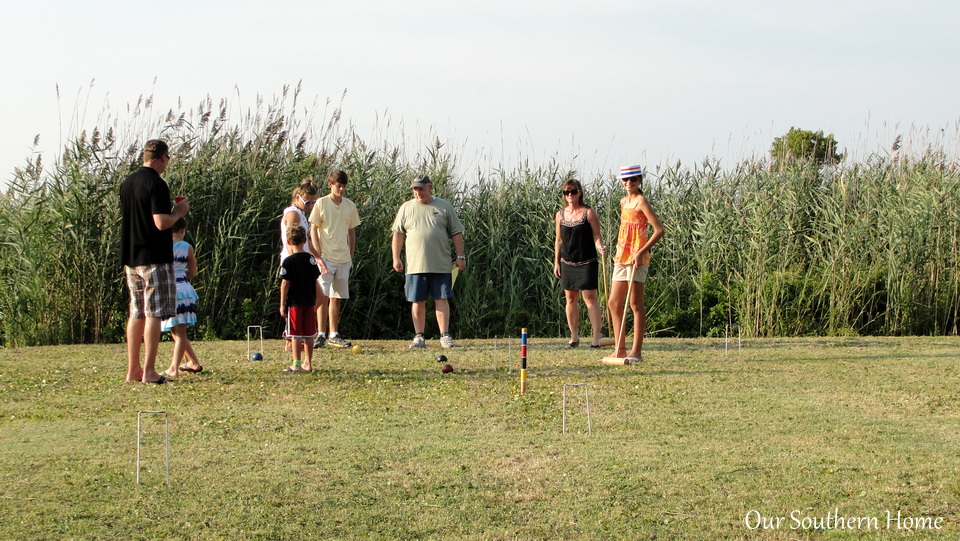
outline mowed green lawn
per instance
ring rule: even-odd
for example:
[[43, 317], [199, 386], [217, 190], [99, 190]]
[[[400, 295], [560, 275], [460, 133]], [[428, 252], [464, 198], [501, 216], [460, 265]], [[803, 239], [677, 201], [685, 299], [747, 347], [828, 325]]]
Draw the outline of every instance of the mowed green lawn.
[[[460, 342], [457, 349], [410, 352], [406, 342], [365, 342], [363, 355], [328, 348], [318, 351], [314, 374], [282, 374], [290, 359], [279, 339], [267, 342], [262, 363], [247, 360], [246, 342], [197, 342], [205, 371], [161, 386], [124, 383], [124, 345], [0, 348], [0, 539], [762, 539], [959, 538], [960, 530], [960, 342], [956, 337], [745, 340], [742, 351], [725, 351], [723, 340], [649, 339], [643, 365], [620, 367], [600, 365], [589, 349], [564, 350], [564, 340], [530, 337], [528, 393], [519, 395], [519, 338]], [[170, 415], [171, 485], [164, 484], [162, 417], [144, 416], [142, 485], [136, 483], [136, 429], [139, 410], [164, 410]], [[592, 430], [588, 435], [582, 387], [568, 388], [568, 434], [562, 434], [562, 389], [567, 383], [588, 383]], [[435, 359], [446, 352], [456, 371], [443, 375]], [[159, 365], [165, 368], [172, 344], [164, 342]]]

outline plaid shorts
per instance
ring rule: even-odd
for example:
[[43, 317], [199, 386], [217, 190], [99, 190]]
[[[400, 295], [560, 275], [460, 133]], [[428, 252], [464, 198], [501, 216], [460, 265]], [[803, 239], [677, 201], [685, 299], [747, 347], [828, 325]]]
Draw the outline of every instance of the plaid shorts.
[[176, 314], [176, 284], [172, 262], [167, 264], [136, 266], [137, 267], [124, 266], [127, 283], [130, 294], [129, 316], [134, 319], [142, 319], [148, 317], [154, 317], [162, 319], [173, 318]]

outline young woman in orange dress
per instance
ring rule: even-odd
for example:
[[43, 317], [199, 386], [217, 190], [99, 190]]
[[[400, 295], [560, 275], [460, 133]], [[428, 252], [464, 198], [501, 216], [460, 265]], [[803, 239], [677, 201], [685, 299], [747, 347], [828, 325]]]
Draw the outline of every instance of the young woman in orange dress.
[[[621, 167], [620, 178], [627, 193], [620, 201], [621, 216], [611, 289], [608, 304], [611, 314], [612, 328], [615, 334], [615, 357], [625, 358], [627, 363], [642, 362], [642, 344], [646, 326], [646, 312], [644, 302], [644, 289], [650, 262], [650, 250], [664, 235], [663, 226], [646, 197], [642, 193], [644, 175], [641, 165]], [[628, 291], [630, 292], [629, 304], [634, 316], [634, 340], [628, 354], [626, 348], [626, 336], [620, 336], [624, 314]]]

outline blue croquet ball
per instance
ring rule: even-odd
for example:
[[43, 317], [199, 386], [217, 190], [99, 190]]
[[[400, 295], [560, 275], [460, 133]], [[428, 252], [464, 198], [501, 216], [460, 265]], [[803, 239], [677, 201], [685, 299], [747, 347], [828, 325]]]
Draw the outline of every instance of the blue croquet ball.
[[252, 355], [252, 360], [257, 361], [263, 360], [263, 355], [259, 352], [257, 352]]

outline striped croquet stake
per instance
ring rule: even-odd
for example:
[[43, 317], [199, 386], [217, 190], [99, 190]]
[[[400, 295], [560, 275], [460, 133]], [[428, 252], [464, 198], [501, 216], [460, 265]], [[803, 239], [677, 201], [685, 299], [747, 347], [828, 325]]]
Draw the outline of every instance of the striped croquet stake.
[[520, 394], [522, 395], [526, 393], [527, 371], [527, 340], [528, 336], [527, 329], [523, 327], [521, 335], [521, 358], [520, 381]]

